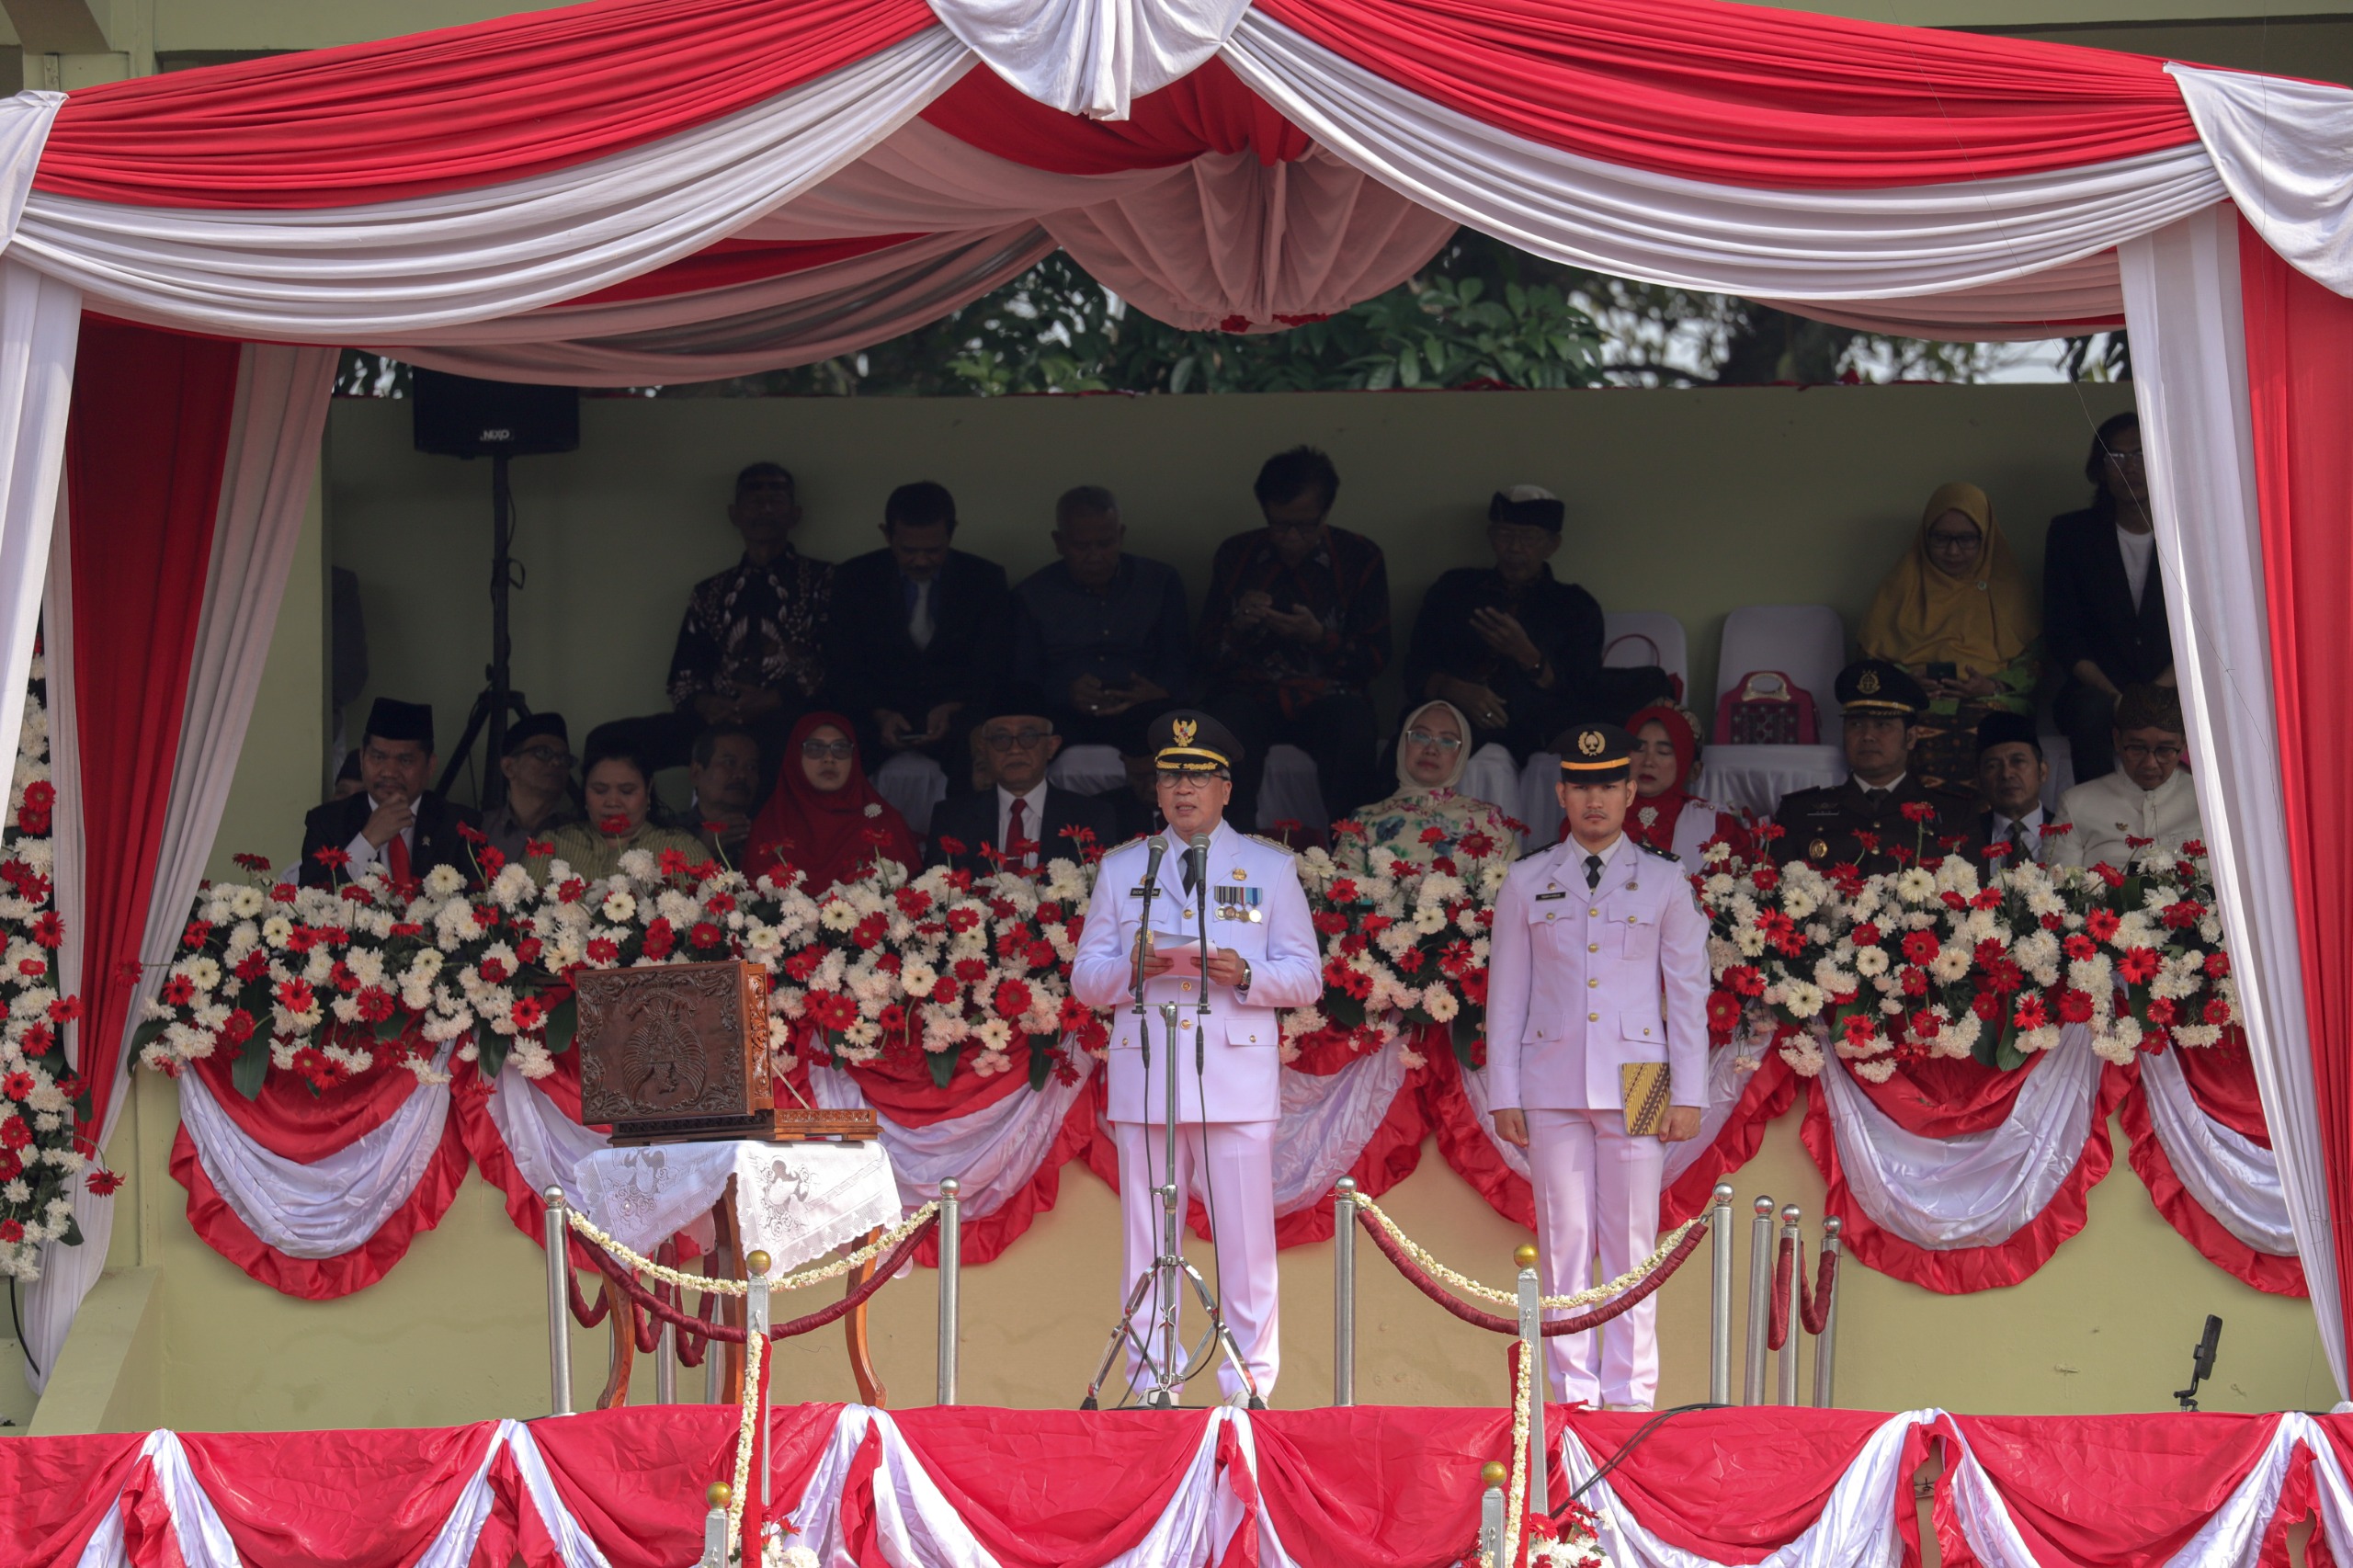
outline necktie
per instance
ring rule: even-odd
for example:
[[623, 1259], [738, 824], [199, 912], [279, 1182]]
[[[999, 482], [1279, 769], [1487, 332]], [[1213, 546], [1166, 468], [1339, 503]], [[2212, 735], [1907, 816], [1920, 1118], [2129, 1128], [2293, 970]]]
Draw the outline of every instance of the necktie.
[[1602, 858], [1597, 854], [1589, 853], [1585, 858], [1586, 877], [1589, 891], [1597, 889], [1603, 865]]
[[909, 636], [918, 650], [926, 650], [933, 637], [935, 629], [930, 605], [933, 582], [927, 579], [915, 584], [915, 598], [908, 623]]
[[405, 885], [412, 880], [410, 852], [404, 836], [396, 834], [386, 845], [385, 851], [390, 874], [395, 885]]
[[1026, 800], [1017, 795], [1011, 802], [1003, 852], [1009, 858], [1021, 858], [1027, 855]]
[[1184, 891], [1188, 900], [1194, 895], [1196, 884], [1193, 858], [1188, 852], [1181, 863], [1181, 881]]
[[2007, 863], [2014, 867], [2027, 863], [2032, 857], [2028, 847], [2025, 831], [2022, 823], [2013, 821], [2010, 825], [2008, 836], [2011, 851]]

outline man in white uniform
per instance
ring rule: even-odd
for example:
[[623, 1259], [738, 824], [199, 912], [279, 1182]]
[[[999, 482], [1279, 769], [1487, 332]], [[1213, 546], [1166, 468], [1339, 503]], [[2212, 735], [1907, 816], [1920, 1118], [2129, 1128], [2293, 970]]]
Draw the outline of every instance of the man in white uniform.
[[[1616, 1278], [1655, 1248], [1665, 1144], [1697, 1136], [1706, 1090], [1707, 920], [1675, 858], [1643, 848], [1621, 831], [1636, 790], [1629, 775], [1633, 739], [1615, 725], [1584, 725], [1566, 738], [1558, 791], [1570, 837], [1520, 860], [1508, 876], [1495, 910], [1487, 1018], [1489, 1085], [1497, 1137], [1529, 1151], [1544, 1293], [1562, 1296], [1591, 1286], [1597, 1255], [1602, 1279]], [[1613, 1409], [1650, 1409], [1659, 1376], [1654, 1300], [1637, 1306], [1599, 1331], [1607, 1340], [1597, 1355], [1594, 1334], [1557, 1336], [1548, 1344], [1550, 1373], [1558, 1398]]]
[[[1223, 1313], [1262, 1399], [1271, 1395], [1279, 1364], [1271, 1151], [1280, 1103], [1279, 1010], [1313, 1005], [1323, 994], [1320, 949], [1290, 850], [1238, 833], [1222, 819], [1242, 749], [1222, 725], [1201, 712], [1177, 709], [1154, 721], [1151, 733], [1158, 809], [1168, 824], [1146, 933], [1142, 886], [1152, 839], [1132, 840], [1104, 856], [1072, 970], [1073, 994], [1088, 1006], [1109, 1010], [1108, 1109], [1120, 1165], [1124, 1236], [1121, 1301], [1160, 1254], [1161, 1204], [1154, 1189], [1165, 1184], [1165, 1128], [1172, 1117], [1177, 1126], [1176, 1186], [1206, 1204], [1212, 1220]], [[1177, 1105], [1167, 1108], [1164, 1001], [1179, 1005]], [[1205, 884], [1197, 881], [1186, 846], [1198, 834], [1209, 835]], [[1136, 1016], [1132, 990], [1141, 944], [1148, 1012]], [[1210, 952], [1205, 977], [1197, 968], [1205, 903]], [[1241, 1379], [1222, 1366], [1220, 1386], [1228, 1399], [1242, 1391]], [[1131, 1346], [1130, 1379], [1139, 1370]]]
[[2188, 743], [2177, 688], [2137, 684], [2124, 689], [2117, 702], [2114, 738], [2118, 770], [2070, 789], [2061, 798], [2059, 817], [2071, 825], [2052, 858], [2056, 864], [2077, 868], [2106, 864], [2115, 870], [2128, 870], [2134, 856], [2152, 845], [2170, 850], [2204, 835], [2192, 778], [2181, 767]]

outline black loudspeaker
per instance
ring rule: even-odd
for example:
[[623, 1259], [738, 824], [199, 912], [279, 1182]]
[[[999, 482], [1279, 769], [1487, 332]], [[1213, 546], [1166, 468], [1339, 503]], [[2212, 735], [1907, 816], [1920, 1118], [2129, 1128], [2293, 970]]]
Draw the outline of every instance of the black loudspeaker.
[[478, 380], [417, 368], [413, 380], [414, 445], [422, 452], [469, 458], [483, 455], [528, 455], [572, 451], [579, 445], [578, 393], [574, 388]]

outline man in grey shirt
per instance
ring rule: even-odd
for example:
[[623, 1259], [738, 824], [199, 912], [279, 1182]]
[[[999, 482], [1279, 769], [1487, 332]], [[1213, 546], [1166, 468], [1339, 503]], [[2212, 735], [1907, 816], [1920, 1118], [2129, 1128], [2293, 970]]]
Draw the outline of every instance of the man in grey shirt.
[[1061, 560], [1025, 579], [1016, 590], [1017, 625], [1014, 672], [1017, 682], [1033, 683], [1045, 692], [1057, 728], [1071, 744], [1111, 744], [1126, 757], [1142, 756], [1149, 722], [1184, 699], [1189, 635], [1184, 588], [1173, 566], [1123, 552], [1124, 531], [1115, 496], [1101, 486], [1081, 486], [1058, 499], [1053, 540]]

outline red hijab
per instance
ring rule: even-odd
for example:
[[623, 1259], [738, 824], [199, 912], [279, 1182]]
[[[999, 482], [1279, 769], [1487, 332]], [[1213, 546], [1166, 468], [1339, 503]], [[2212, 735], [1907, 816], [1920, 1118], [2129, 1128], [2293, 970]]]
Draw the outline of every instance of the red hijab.
[[1677, 707], [1659, 703], [1632, 713], [1623, 727], [1637, 738], [1644, 725], [1655, 722], [1664, 728], [1677, 758], [1676, 775], [1666, 790], [1654, 796], [1638, 795], [1627, 815], [1626, 832], [1639, 843], [1663, 852], [1672, 852], [1677, 820], [1689, 799], [1688, 787], [1696, 765], [1697, 744], [1690, 720]]
[[[813, 893], [856, 876], [877, 856], [918, 869], [922, 858], [903, 816], [877, 792], [864, 773], [852, 722], [835, 712], [819, 711], [805, 715], [792, 729], [777, 787], [753, 824], [746, 857], [746, 871], [756, 881], [763, 873], [782, 877], [785, 866], [804, 872], [804, 887]], [[838, 790], [821, 791], [810, 780], [802, 767], [801, 747], [819, 727], [836, 728], [852, 744], [849, 777]]]

